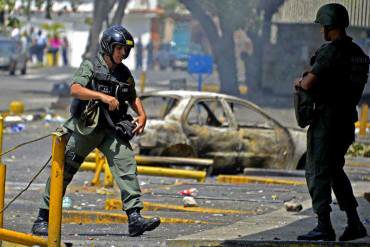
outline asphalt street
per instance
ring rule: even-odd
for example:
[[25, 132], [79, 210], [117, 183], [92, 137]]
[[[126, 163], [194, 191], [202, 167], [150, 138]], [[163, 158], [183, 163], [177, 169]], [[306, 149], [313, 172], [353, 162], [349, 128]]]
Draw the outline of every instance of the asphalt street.
[[[94, 176], [93, 172], [83, 171], [77, 173], [65, 196], [70, 198], [72, 203], [64, 211], [64, 223], [62, 227], [62, 240], [77, 246], [246, 246], [247, 241], [259, 241], [254, 243], [264, 243], [260, 241], [275, 241], [277, 243], [295, 240], [297, 235], [311, 230], [316, 222], [312, 210], [306, 185], [265, 184], [261, 183], [233, 184], [218, 183], [215, 177], [208, 177], [205, 183], [200, 183], [190, 179], [180, 179], [139, 175], [144, 201], [153, 205], [175, 205], [179, 208], [167, 208], [149, 207], [143, 212], [143, 216], [160, 216], [164, 221], [159, 228], [138, 238], [129, 237], [127, 231], [127, 223], [111, 223], [94, 217], [97, 213], [112, 214], [124, 214], [121, 209], [105, 210], [106, 201], [120, 198], [118, 188], [92, 187], [90, 182]], [[0, 111], [5, 111], [12, 100], [21, 100], [25, 102], [27, 113], [34, 110], [48, 112], [51, 104], [58, 98], [50, 93], [55, 83], [68, 81], [74, 70], [70, 68], [50, 68], [48, 69], [30, 69], [29, 75], [10, 77], [4, 72], [0, 72]], [[7, 167], [6, 204], [26, 186], [32, 177], [47, 160], [51, 153], [51, 138], [49, 137], [41, 141], [22, 147], [2, 158]], [[5, 228], [28, 233], [36, 216], [40, 198], [46, 179], [50, 172], [50, 167], [47, 167], [24, 194], [5, 211], [4, 221]], [[370, 204], [364, 197], [364, 192], [370, 192], [370, 171], [369, 160], [361, 160], [361, 166], [349, 166], [347, 169], [360, 205], [359, 210], [362, 220], [370, 234]], [[9, 127], [5, 130], [3, 150], [7, 150], [20, 143], [48, 134], [57, 128], [61, 122], [41, 119], [25, 123], [25, 130], [15, 134]], [[189, 88], [196, 88], [196, 81], [183, 71], [167, 72], [148, 72], [147, 90], [168, 89], [168, 79], [186, 77], [189, 81]], [[183, 197], [177, 192], [190, 188], [197, 188], [199, 192], [195, 199], [198, 204], [199, 212], [185, 211], [183, 207]], [[286, 125], [294, 125], [292, 108], [264, 108]], [[340, 212], [334, 199], [333, 214], [334, 226], [338, 236], [345, 227], [344, 213]], [[293, 201], [303, 204], [303, 210], [299, 212], [287, 212], [284, 207], [284, 202]], [[370, 237], [352, 242], [353, 246], [370, 246]], [[304, 178], [300, 172], [293, 176], [278, 178], [304, 182]], [[89, 212], [90, 217], [80, 217], [78, 221], [70, 215], [79, 211]], [[68, 117], [68, 109], [54, 111], [63, 118]], [[135, 73], [135, 77], [139, 79], [139, 73]]]

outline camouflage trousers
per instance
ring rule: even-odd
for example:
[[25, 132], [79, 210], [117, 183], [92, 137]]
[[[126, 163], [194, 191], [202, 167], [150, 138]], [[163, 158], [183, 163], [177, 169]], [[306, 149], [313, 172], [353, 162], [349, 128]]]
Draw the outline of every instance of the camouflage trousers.
[[333, 190], [340, 208], [342, 210], [352, 209], [357, 207], [358, 205], [353, 193], [350, 181], [349, 180], [343, 169], [345, 162], [344, 157], [353, 140], [353, 129], [349, 128], [344, 131], [339, 131], [333, 135], [329, 135], [329, 132], [324, 128], [319, 125], [314, 125], [309, 128], [307, 135], [307, 148], [306, 171], [306, 179], [310, 195], [312, 199], [312, 204], [314, 212], [318, 214], [332, 211], [330, 205], [332, 201], [331, 192]]
[[[133, 208], [143, 209], [143, 204], [141, 200], [141, 192], [137, 177], [137, 166], [131, 146], [129, 142], [125, 142], [117, 138], [113, 134], [101, 129], [96, 129], [89, 135], [83, 136], [75, 132], [72, 133], [66, 145], [64, 174], [63, 191], [63, 197], [67, 187], [78, 170], [85, 157], [97, 147], [106, 157], [112, 174], [121, 192], [121, 198], [124, 206], [123, 210], [127, 210]], [[49, 177], [46, 184], [45, 190], [42, 197], [40, 208], [45, 209], [49, 209], [50, 191], [50, 177]]]

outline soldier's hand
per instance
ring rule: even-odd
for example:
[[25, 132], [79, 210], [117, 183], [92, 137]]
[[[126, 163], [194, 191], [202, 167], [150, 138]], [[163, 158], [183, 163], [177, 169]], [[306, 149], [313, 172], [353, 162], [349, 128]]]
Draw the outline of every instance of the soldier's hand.
[[297, 90], [299, 90], [297, 89], [301, 87], [302, 78], [298, 78], [294, 80], [294, 89]]
[[139, 116], [135, 118], [134, 119], [134, 124], [135, 122], [137, 126], [136, 127], [133, 131], [135, 134], [141, 134], [144, 130], [146, 123], [146, 116]]
[[108, 104], [109, 106], [109, 111], [113, 111], [114, 110], [119, 109], [119, 102], [116, 98], [109, 95], [103, 94], [102, 93], [101, 100], [102, 102]]

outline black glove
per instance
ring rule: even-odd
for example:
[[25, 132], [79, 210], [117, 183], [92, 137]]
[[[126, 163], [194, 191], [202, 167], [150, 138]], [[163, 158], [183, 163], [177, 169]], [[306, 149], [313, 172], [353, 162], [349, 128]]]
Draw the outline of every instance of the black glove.
[[135, 130], [136, 124], [129, 120], [125, 120], [118, 122], [115, 127], [116, 129], [116, 133], [117, 137], [121, 138], [125, 140], [130, 140], [134, 137], [135, 133], [133, 132], [134, 128]]

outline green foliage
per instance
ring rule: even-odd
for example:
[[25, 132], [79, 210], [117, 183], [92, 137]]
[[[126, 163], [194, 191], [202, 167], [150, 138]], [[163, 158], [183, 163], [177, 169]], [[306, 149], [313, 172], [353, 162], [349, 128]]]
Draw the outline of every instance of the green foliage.
[[222, 25], [226, 25], [233, 30], [243, 29], [248, 30], [246, 29], [254, 28], [256, 25], [260, 25], [260, 18], [257, 13], [258, 0], [247, 0], [249, 1], [241, 0], [230, 0], [226, 1], [212, 0], [203, 0], [199, 1], [205, 10], [213, 17], [217, 17]]
[[94, 25], [93, 24], [93, 18], [91, 17], [86, 17], [84, 21], [84, 23], [90, 26]]
[[39, 11], [40, 9], [41, 11], [42, 6], [44, 2], [44, 0], [35, 0], [35, 5]]
[[59, 36], [61, 31], [66, 28], [65, 27], [64, 24], [60, 23], [53, 23], [51, 24], [45, 23], [41, 25], [41, 28], [45, 30], [49, 33], [49, 35], [53, 36], [55, 35]]
[[177, 0], [159, 0], [158, 3], [165, 11], [167, 15], [169, 15], [176, 12], [185, 10], [185, 7]]
[[5, 11], [6, 9], [9, 13], [14, 9], [16, 1], [17, 0], [0, 0], [0, 11]]
[[20, 20], [17, 18], [13, 16], [9, 16], [11, 17], [8, 17], [8, 22], [7, 26], [12, 28], [15, 27], [19, 27], [20, 25]]

